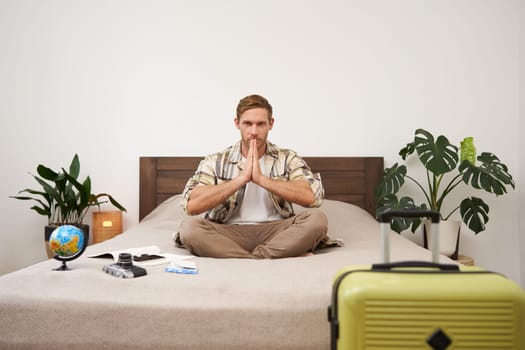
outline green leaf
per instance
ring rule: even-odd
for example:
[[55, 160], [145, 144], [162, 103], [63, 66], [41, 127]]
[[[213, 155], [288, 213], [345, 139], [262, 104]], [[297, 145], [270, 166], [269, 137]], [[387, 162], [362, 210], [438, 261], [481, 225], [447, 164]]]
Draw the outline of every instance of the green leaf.
[[56, 188], [59, 193], [63, 193], [67, 191], [71, 186], [68, 187], [68, 182], [64, 174], [60, 172], [54, 180]]
[[82, 189], [81, 194], [84, 198], [86, 200], [82, 202], [84, 203], [88, 203], [90, 201], [91, 189], [91, 180], [89, 176], [88, 175], [82, 185]]
[[423, 129], [417, 129], [415, 133], [416, 134], [415, 138], [416, 150], [422, 163], [426, 168], [437, 176], [447, 173], [455, 169], [458, 163], [458, 150], [457, 146], [451, 144], [445, 136], [441, 135], [434, 141], [434, 138], [431, 133]]
[[122, 211], [127, 212], [126, 208], [124, 207], [111, 196], [108, 194], [102, 194], [106, 196], [108, 196], [107, 197], [111, 203], [111, 204], [117, 208]]
[[35, 198], [26, 196], [10, 196], [10, 198], [21, 200], [36, 200]]
[[30, 200], [38, 202], [43, 208], [45, 208], [49, 209], [50, 203], [49, 201], [46, 203], [41, 200], [37, 198], [26, 196], [10, 196], [10, 198], [12, 198], [20, 200]]
[[50, 217], [51, 213], [50, 214], [50, 209], [47, 207], [42, 208], [37, 206], [32, 206], [30, 209], [35, 211], [39, 214], [45, 216]]
[[50, 203], [49, 200], [47, 204], [41, 200], [37, 198], [26, 196], [10, 196], [10, 198], [12, 198], [20, 200], [30, 200], [35, 201], [41, 205], [39, 206], [32, 206], [30, 209], [34, 210], [41, 215], [47, 216], [49, 218], [51, 215], [50, 207]]
[[[28, 188], [29, 189], [26, 189], [19, 191], [19, 195], [21, 193], [27, 193], [44, 197], [45, 199], [49, 201], [49, 195], [45, 192], [33, 190]], [[15, 197], [11, 197], [14, 198], [19, 199], [21, 198]], [[32, 197], [27, 197], [32, 199], [34, 198]]]
[[[67, 179], [78, 192], [78, 198], [79, 202], [78, 204], [84, 207], [89, 205], [91, 193], [91, 181], [88, 175], [82, 184], [74, 177], [68, 173], [63, 170], [65, 175]], [[75, 195], [75, 199], [77, 199], [77, 195]]]
[[461, 162], [465, 160], [469, 161], [471, 164], [475, 164], [476, 160], [476, 150], [475, 146], [473, 142], [473, 137], [465, 137], [460, 143], [460, 158]]
[[474, 165], [467, 161], [463, 161], [460, 165], [459, 170], [463, 175], [462, 179], [466, 183], [471, 185], [477, 189], [484, 189], [485, 191], [499, 195], [505, 194], [507, 190], [506, 186], [511, 186], [514, 190], [515, 184], [512, 177], [508, 172], [508, 167], [499, 161], [498, 157], [491, 153], [483, 152], [477, 159], [481, 162], [480, 166]]
[[410, 142], [412, 143], [409, 143], [403, 148], [399, 151], [399, 155], [401, 156], [403, 160], [406, 160], [407, 157], [415, 151], [415, 142]]
[[[399, 199], [393, 194], [387, 194], [378, 202], [378, 206], [376, 210], [376, 214], [378, 214], [388, 210], [396, 210], [400, 209], [407, 210], [411, 210], [426, 209], [426, 205], [417, 206], [412, 198], [406, 196]], [[421, 219], [417, 218], [401, 218], [397, 217], [392, 219], [391, 224], [391, 229], [396, 232], [399, 233], [409, 228], [410, 228], [413, 233], [415, 232], [421, 223]]]
[[70, 165], [69, 170], [69, 175], [73, 178], [77, 180], [80, 172], [80, 165], [79, 158], [77, 154], [75, 154]]
[[58, 191], [52, 186], [48, 183], [42, 179], [34, 175], [33, 174], [34, 179], [41, 185], [48, 196], [53, 200], [58, 201], [60, 200], [60, 196]]
[[[377, 217], [381, 213], [390, 210], [399, 208], [399, 202], [395, 194], [390, 193], [385, 195], [377, 202], [376, 215]], [[396, 220], [399, 218], [394, 218], [391, 222], [391, 229], [396, 232], [400, 233], [405, 230], [410, 226], [404, 222]]]
[[43, 179], [51, 181], [55, 181], [55, 179], [58, 175], [56, 172], [49, 168], [40, 164], [40, 165], [37, 166], [37, 172]]
[[379, 200], [384, 196], [388, 194], [396, 194], [403, 185], [405, 181], [405, 177], [407, 172], [407, 169], [405, 165], [398, 166], [397, 162], [392, 167], [385, 169], [382, 180], [375, 189], [376, 199]]
[[463, 200], [460, 205], [460, 211], [463, 222], [476, 234], [477, 234], [485, 229], [485, 225], [489, 220], [488, 214], [489, 212], [489, 208], [487, 204], [481, 199], [476, 197], [470, 197]]

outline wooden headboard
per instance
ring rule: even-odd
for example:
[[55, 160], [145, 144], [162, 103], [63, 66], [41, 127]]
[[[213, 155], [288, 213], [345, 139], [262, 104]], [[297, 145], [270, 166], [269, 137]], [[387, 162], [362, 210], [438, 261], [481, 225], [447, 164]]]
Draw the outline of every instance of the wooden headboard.
[[[325, 198], [343, 201], [355, 204], [363, 208], [375, 216], [375, 206], [374, 189], [379, 182], [383, 171], [383, 157], [303, 157], [314, 172], [320, 172], [325, 190]], [[140, 188], [139, 221], [166, 199], [175, 194], [181, 193], [187, 181], [194, 173], [202, 157], [140, 157]]]

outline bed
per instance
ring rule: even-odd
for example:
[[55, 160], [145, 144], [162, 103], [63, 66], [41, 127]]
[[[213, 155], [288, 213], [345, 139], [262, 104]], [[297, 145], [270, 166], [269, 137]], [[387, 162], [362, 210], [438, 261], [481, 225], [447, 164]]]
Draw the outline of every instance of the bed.
[[[329, 326], [326, 316], [333, 276], [344, 265], [366, 265], [379, 260], [379, 229], [373, 215], [375, 205], [373, 191], [383, 171], [383, 159], [379, 157], [305, 157], [313, 170], [321, 173], [327, 196], [321, 208], [329, 216], [329, 237], [343, 239], [345, 246], [317, 251], [314, 256], [271, 260], [223, 259], [191, 257], [200, 270], [195, 276], [164, 272], [165, 265], [147, 266], [148, 276], [132, 279], [118, 279], [102, 272], [102, 267], [111, 261], [88, 257], [103, 252], [157, 244], [164, 253], [190, 255], [187, 251], [176, 247], [171, 239], [184, 215], [180, 206], [180, 193], [187, 179], [194, 172], [200, 157], [140, 157], [140, 223], [112, 239], [89, 246], [81, 257], [68, 263], [72, 270], [65, 272], [52, 271], [60, 262], [51, 259], [0, 277], [0, 349], [229, 349], [327, 349], [329, 345]], [[391, 233], [392, 259], [397, 260], [429, 259], [431, 253], [399, 235]]]

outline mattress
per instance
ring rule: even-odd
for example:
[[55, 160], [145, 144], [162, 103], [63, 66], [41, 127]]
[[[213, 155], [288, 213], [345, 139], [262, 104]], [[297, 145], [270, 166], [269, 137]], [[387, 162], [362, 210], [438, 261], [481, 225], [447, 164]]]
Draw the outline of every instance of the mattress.
[[[338, 270], [347, 265], [367, 265], [379, 261], [379, 225], [370, 214], [357, 206], [334, 200], [325, 200], [321, 207], [328, 217], [330, 238], [341, 238], [345, 246], [317, 251], [314, 256], [270, 260], [190, 258], [199, 268], [199, 274], [181, 274], [165, 272], [165, 265], [147, 266], [147, 276], [130, 279], [119, 279], [103, 272], [102, 268], [112, 260], [88, 257], [100, 253], [156, 244], [163, 253], [189, 255], [188, 251], [176, 247], [173, 242], [173, 235], [185, 215], [180, 206], [180, 195], [175, 195], [161, 204], [137, 225], [112, 239], [89, 246], [81, 257], [68, 263], [71, 271], [53, 271], [61, 262], [51, 259], [0, 277], [0, 349], [229, 349], [326, 349], [329, 345], [329, 325], [326, 314], [330, 300], [332, 281]], [[392, 260], [430, 260], [430, 252], [395, 233], [391, 233]], [[442, 257], [442, 262], [451, 262], [448, 258]]]

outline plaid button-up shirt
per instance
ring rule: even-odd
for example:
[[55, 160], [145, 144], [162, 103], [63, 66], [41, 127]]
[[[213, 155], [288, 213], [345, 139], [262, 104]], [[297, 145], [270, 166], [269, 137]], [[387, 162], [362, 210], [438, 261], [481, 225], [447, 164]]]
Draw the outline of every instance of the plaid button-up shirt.
[[[305, 161], [292, 150], [282, 149], [267, 141], [265, 157], [265, 168], [270, 169], [267, 176], [274, 180], [289, 181], [304, 180], [308, 181], [314, 194], [315, 200], [311, 207], [320, 207], [324, 196], [324, 191], [319, 173], [313, 173]], [[221, 152], [207, 156], [200, 163], [195, 173], [188, 181], [183, 192], [182, 206], [186, 212], [191, 189], [199, 185], [217, 185], [228, 181], [238, 176], [242, 170], [241, 141]], [[226, 223], [240, 206], [244, 196], [245, 186], [237, 191], [224, 202], [208, 211], [205, 217], [210, 220], [217, 222]], [[272, 202], [280, 215], [286, 218], [294, 215], [293, 204], [269, 192]]]

